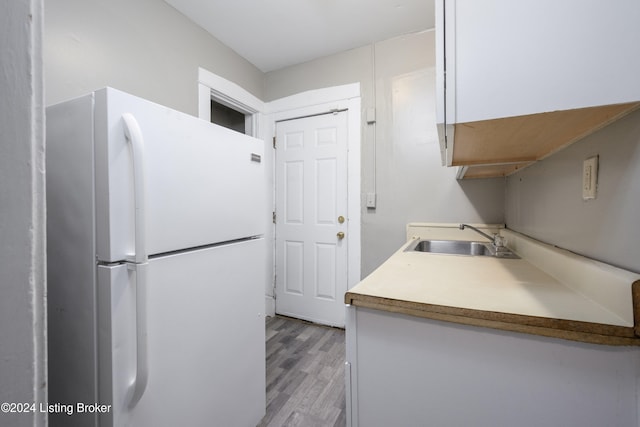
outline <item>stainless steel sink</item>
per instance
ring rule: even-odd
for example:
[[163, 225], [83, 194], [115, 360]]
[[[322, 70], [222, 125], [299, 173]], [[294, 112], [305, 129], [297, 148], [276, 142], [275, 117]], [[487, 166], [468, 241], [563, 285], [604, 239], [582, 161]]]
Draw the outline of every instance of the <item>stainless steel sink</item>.
[[490, 243], [471, 241], [439, 240], [417, 240], [408, 246], [404, 251], [412, 251], [445, 254], [475, 256], [487, 256], [503, 258], [516, 259], [520, 257], [505, 247], [497, 248]]

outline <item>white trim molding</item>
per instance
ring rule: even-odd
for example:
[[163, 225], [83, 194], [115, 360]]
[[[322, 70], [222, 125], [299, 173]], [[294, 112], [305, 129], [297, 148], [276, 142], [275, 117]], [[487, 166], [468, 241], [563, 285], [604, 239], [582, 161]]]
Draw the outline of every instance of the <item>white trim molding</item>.
[[198, 117], [207, 121], [211, 121], [211, 108], [210, 101], [213, 99], [217, 102], [247, 115], [247, 128], [251, 136], [257, 137], [260, 135], [259, 124], [260, 124], [259, 115], [265, 111], [265, 103], [240, 86], [203, 68], [198, 68]]
[[308, 108], [317, 110], [317, 107], [326, 104], [344, 104], [345, 101], [356, 98], [360, 99], [360, 83], [353, 83], [344, 85], [308, 91], [282, 98], [266, 103], [264, 113], [268, 114], [283, 113], [290, 110], [298, 110]]

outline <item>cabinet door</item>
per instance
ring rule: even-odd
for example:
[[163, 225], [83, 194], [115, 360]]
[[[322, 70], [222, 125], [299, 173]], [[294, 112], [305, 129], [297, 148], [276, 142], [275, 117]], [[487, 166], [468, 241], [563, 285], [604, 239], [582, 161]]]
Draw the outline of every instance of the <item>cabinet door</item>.
[[[633, 0], [621, 0], [613, 4], [603, 0], [526, 1], [494, 0], [479, 2], [472, 0], [452, 0], [445, 2], [446, 26], [452, 25], [455, 35], [448, 32], [446, 41], [447, 57], [447, 91], [454, 88], [455, 100], [448, 97], [447, 101], [456, 105], [449, 112], [451, 122], [459, 123], [553, 111], [623, 103], [640, 100], [640, 85], [636, 82], [640, 71], [640, 55], [635, 54], [640, 36], [640, 2]], [[451, 61], [455, 61], [455, 67], [449, 71]]]
[[510, 426], [527, 427], [554, 426], [638, 426], [637, 398], [640, 351], [635, 347], [617, 347], [573, 342], [472, 326], [460, 325], [370, 309], [355, 307], [347, 325], [349, 373], [350, 384], [348, 401], [351, 426], [374, 427], [398, 426], [479, 427]]
[[437, 0], [436, 8], [437, 123], [441, 146], [443, 165], [462, 167], [457, 177], [483, 177], [507, 175], [562, 148], [623, 116], [639, 106], [640, 88], [636, 76], [640, 74], [640, 55], [634, 55], [640, 35], [640, 1], [622, 0], [613, 5], [603, 0], [566, 0], [559, 4], [550, 0], [530, 1], [490, 0], [479, 2], [472, 0]]

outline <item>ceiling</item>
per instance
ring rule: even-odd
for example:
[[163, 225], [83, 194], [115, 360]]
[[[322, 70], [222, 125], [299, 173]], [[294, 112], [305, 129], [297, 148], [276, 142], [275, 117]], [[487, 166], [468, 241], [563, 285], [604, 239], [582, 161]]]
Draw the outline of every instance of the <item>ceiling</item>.
[[408, 33], [434, 28], [434, 0], [164, 0], [261, 70], [267, 72]]

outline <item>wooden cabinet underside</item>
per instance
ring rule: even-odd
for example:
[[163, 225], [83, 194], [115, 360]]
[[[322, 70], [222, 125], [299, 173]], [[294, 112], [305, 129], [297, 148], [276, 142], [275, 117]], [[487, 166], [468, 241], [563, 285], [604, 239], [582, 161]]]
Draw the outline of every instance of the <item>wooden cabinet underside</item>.
[[639, 107], [639, 102], [575, 109], [464, 123], [455, 124], [455, 141], [453, 148], [452, 166], [462, 166], [466, 168], [463, 178], [480, 178], [506, 176], [536, 161], [544, 158], [572, 143], [577, 141], [624, 116]]

